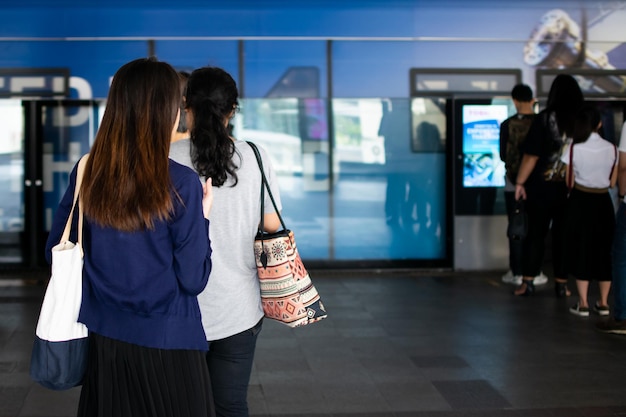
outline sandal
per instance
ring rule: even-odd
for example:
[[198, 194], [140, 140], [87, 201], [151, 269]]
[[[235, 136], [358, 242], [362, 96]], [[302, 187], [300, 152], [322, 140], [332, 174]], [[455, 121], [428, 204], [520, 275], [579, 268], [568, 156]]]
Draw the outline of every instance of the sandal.
[[515, 289], [513, 293], [516, 296], [529, 296], [533, 294], [534, 294], [535, 290], [534, 282], [531, 280], [523, 280], [520, 286]]
[[571, 293], [568, 288], [566, 282], [555, 282], [555, 294], [557, 298], [563, 298], [571, 296]]

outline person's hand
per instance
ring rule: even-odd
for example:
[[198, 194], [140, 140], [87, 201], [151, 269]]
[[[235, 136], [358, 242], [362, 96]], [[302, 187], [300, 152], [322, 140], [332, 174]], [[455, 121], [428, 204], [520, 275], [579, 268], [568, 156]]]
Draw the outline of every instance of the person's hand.
[[203, 189], [203, 197], [202, 201], [203, 209], [204, 218], [208, 219], [213, 203], [213, 199], [212, 180], [211, 178], [207, 178], [205, 183], [202, 185]]
[[522, 184], [516, 184], [515, 191], [515, 200], [517, 201], [521, 200], [525, 200], [527, 197], [524, 185]]

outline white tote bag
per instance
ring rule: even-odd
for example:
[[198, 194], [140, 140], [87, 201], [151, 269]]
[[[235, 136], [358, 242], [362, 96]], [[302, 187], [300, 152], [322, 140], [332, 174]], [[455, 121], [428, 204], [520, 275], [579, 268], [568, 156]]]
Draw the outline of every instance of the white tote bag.
[[[82, 236], [83, 218], [80, 199], [78, 198], [86, 156], [79, 161], [73, 204], [60, 242], [52, 248], [51, 276], [45, 294], [40, 313], [31, 357], [30, 374], [33, 380], [50, 389], [59, 390], [69, 389], [82, 383], [87, 363], [88, 343], [88, 329], [84, 324], [77, 322], [82, 300], [82, 277], [83, 265]], [[74, 209], [78, 200], [78, 240], [75, 244], [69, 240]]]

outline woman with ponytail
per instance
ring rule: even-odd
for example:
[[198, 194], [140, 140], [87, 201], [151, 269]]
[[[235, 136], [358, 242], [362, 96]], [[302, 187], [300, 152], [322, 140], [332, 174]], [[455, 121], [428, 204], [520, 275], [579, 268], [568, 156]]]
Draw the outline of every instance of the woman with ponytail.
[[[176, 161], [195, 169], [201, 179], [212, 178], [214, 203], [210, 216], [210, 229], [213, 267], [207, 287], [199, 296], [203, 324], [209, 346], [207, 357], [217, 416], [248, 416], [247, 393], [257, 339], [262, 325], [263, 313], [253, 248], [253, 242], [259, 226], [261, 174], [252, 148], [245, 142], [230, 136], [229, 122], [238, 110], [238, 93], [236, 84], [232, 77], [222, 69], [214, 67], [204, 67], [191, 72], [186, 89], [185, 108], [191, 135], [190, 140], [182, 140], [171, 144], [170, 157]], [[266, 194], [264, 224], [266, 231], [275, 232], [280, 228], [280, 220]], [[264, 164], [265, 173], [278, 206], [281, 204], [275, 175], [266, 152], [259, 147]]]

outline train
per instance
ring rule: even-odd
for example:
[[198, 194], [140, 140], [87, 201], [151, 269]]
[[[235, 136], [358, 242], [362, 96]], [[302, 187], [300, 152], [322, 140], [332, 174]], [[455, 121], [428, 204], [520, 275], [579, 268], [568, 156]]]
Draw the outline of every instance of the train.
[[[393, 0], [296, 1], [118, 1], [98, 2], [24, 0], [0, 3], [0, 197], [0, 265], [43, 265], [43, 245], [57, 204], [67, 184], [69, 172], [82, 154], [87, 153], [98, 129], [112, 75], [122, 64], [141, 56], [155, 56], [186, 72], [207, 65], [223, 67], [237, 80], [241, 106], [234, 120], [234, 135], [240, 139], [253, 141], [267, 149], [279, 179], [284, 217], [298, 236], [299, 250], [307, 265], [319, 268], [412, 268], [470, 270], [503, 270], [507, 268], [506, 221], [503, 199], [503, 166], [497, 154], [499, 123], [515, 111], [509, 93], [517, 82], [531, 85], [542, 107], [552, 79], [563, 71], [576, 77], [587, 98], [596, 101], [603, 110], [607, 140], [618, 140], [626, 112], [626, 34], [618, 29], [626, 17], [626, 2], [527, 1], [517, 4], [480, 0], [469, 3], [457, 0], [423, 1]], [[485, 114], [492, 133], [478, 140], [465, 129], [471, 114]]]

